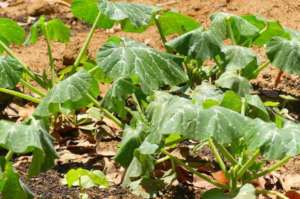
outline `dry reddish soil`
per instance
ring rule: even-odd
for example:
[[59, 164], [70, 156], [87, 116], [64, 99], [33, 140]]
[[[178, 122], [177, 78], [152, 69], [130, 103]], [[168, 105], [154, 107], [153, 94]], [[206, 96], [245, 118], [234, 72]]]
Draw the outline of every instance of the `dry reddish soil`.
[[[205, 26], [209, 26], [209, 16], [213, 13], [219, 11], [228, 12], [238, 14], [255, 14], [280, 21], [284, 25], [300, 31], [300, 0], [212, 0], [129, 0], [129, 2], [134, 2], [147, 3], [161, 6], [170, 9], [179, 11], [195, 18]], [[75, 19], [70, 12], [68, 1], [58, 0], [0, 0], [0, 3], [5, 1], [6, 5], [2, 9], [0, 4], [0, 17], [8, 17], [16, 20], [27, 29], [38, 16], [43, 15], [49, 18], [59, 17], [65, 21], [72, 29], [72, 36], [71, 41], [67, 44], [54, 43], [54, 56], [58, 70], [68, 65], [72, 64], [89, 30], [89, 27]], [[41, 198], [76, 198], [79, 190], [75, 188], [70, 189], [60, 184], [60, 180], [68, 169], [80, 166], [90, 168], [95, 168], [93, 164], [85, 165], [72, 164], [72, 160], [67, 164], [62, 164], [51, 170], [27, 181], [30, 188]], [[300, 96], [300, 78], [296, 76], [292, 76], [284, 74], [281, 83], [274, 89], [274, 80], [277, 75], [278, 71], [270, 66], [262, 72], [260, 76], [252, 83], [260, 90], [270, 90], [290, 94], [296, 96]], [[117, 28], [109, 30], [97, 30], [89, 48], [89, 56], [94, 57], [98, 48], [104, 43], [109, 36], [116, 35], [130, 37], [145, 42], [154, 47], [161, 48], [159, 36], [155, 28], [149, 28], [144, 34], [137, 34], [123, 33]], [[35, 71], [41, 71], [48, 66], [48, 61], [46, 43], [42, 38], [37, 43], [29, 47], [23, 47], [15, 46], [13, 49], [19, 57]], [[287, 181], [291, 184], [293, 184], [292, 189], [300, 190], [300, 158], [294, 158], [279, 172], [266, 178], [270, 185], [278, 189], [286, 189], [281, 186], [277, 187], [278, 182], [282, 184]], [[92, 198], [137, 198], [117, 185], [113, 185], [109, 190], [103, 190], [96, 188], [87, 191]], [[186, 186], [177, 186], [174, 190], [170, 190], [166, 195], [160, 198], [197, 198], [197, 192]], [[23, 163], [19, 163], [18, 170], [25, 172], [26, 164], [25, 160], [25, 167]]]

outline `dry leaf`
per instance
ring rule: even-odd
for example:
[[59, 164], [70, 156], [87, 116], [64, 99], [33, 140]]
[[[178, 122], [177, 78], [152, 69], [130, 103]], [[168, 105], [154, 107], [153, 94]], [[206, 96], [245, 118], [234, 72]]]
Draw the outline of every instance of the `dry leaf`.
[[295, 191], [288, 191], [285, 195], [290, 199], [300, 199], [300, 193], [299, 193]]
[[219, 171], [215, 172], [211, 173], [211, 174], [215, 180], [221, 184], [226, 185], [230, 182], [229, 181], [225, 175], [223, 171]]
[[105, 174], [109, 181], [113, 182], [115, 185], [119, 185], [122, 181], [123, 176], [124, 172], [124, 169], [122, 168], [118, 168], [113, 160], [109, 160], [111, 159], [105, 157], [104, 160], [104, 165], [105, 163], [104, 170]]

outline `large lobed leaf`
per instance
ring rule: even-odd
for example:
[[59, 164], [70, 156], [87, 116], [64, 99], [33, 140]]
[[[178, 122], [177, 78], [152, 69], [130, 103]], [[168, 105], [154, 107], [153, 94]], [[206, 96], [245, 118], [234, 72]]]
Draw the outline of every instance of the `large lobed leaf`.
[[[24, 29], [20, 26], [14, 21], [10, 19], [4, 18], [0, 18], [0, 41], [1, 41], [7, 45], [14, 44], [22, 44], [25, 38], [25, 33]], [[0, 54], [3, 50], [2, 47], [0, 47]]]
[[143, 91], [148, 92], [155, 90], [164, 85], [176, 85], [187, 81], [187, 76], [180, 65], [177, 62], [179, 58], [173, 55], [161, 52], [149, 47], [142, 43], [127, 39], [112, 39], [108, 42], [98, 51], [96, 59], [98, 66], [102, 67], [108, 76], [115, 80], [121, 77], [137, 77], [142, 87]]
[[0, 161], [1, 166], [0, 167], [0, 192], [2, 197], [0, 198], [7, 199], [17, 198], [24, 199], [29, 199], [33, 198], [33, 194], [26, 186], [21, 180], [18, 174], [15, 170], [13, 166], [13, 163], [9, 162], [6, 162], [4, 158], [1, 158]]
[[250, 23], [245, 19], [239, 16], [237, 16], [232, 14], [220, 12], [221, 13], [216, 13], [211, 16], [212, 24], [210, 28], [214, 33], [224, 39], [229, 38], [233, 38], [237, 45], [248, 45], [252, 43], [259, 34], [259, 29], [255, 26]]
[[202, 61], [204, 61], [209, 58], [213, 58], [221, 52], [222, 41], [219, 36], [215, 34], [211, 31], [210, 30], [206, 31], [202, 28], [198, 28], [198, 29], [188, 32], [178, 37], [173, 40], [166, 43], [167, 46], [177, 52], [190, 58], [195, 59]]
[[47, 34], [48, 39], [51, 41], [55, 41], [64, 43], [69, 41], [70, 37], [70, 30], [61, 20], [57, 19], [53, 19], [47, 22], [46, 21], [45, 17], [42, 16], [38, 21], [33, 24], [30, 30], [30, 32], [25, 42], [26, 45], [36, 43], [37, 40], [39, 36]]
[[152, 130], [156, 135], [167, 135], [173, 133], [181, 133], [185, 138], [199, 140], [197, 141], [213, 138], [221, 144], [229, 145], [239, 143], [242, 139], [250, 151], [260, 148], [263, 155], [268, 159], [280, 159], [287, 155], [292, 156], [298, 155], [300, 152], [300, 126], [294, 123], [286, 122], [283, 127], [279, 129], [272, 123], [268, 123], [258, 119], [252, 119], [225, 108], [216, 106], [209, 109], [204, 109], [197, 104], [193, 104], [191, 100], [175, 96], [160, 92], [157, 92], [155, 101], [151, 103], [148, 109], [148, 115], [151, 120]]
[[278, 37], [274, 37], [267, 45], [267, 55], [272, 64], [277, 67], [286, 72], [294, 74], [300, 74], [300, 43], [297, 39], [288, 40]]
[[0, 87], [4, 88], [13, 89], [20, 80], [22, 76], [23, 72], [23, 68], [18, 61], [11, 57], [7, 56], [0, 56]]
[[90, 103], [90, 98], [86, 95], [89, 94], [93, 97], [96, 97], [99, 93], [98, 85], [96, 80], [85, 70], [81, 70], [64, 80], [57, 84], [53, 89], [48, 92], [48, 94], [39, 105], [35, 111], [34, 115], [42, 117], [47, 117], [58, 112], [68, 112], [73, 111], [84, 106]]
[[181, 34], [188, 32], [200, 27], [200, 24], [192, 18], [188, 16], [183, 15], [179, 13], [171, 11], [167, 11], [160, 15], [158, 20], [160, 24], [162, 31], [162, 33], [166, 36], [176, 33]]
[[54, 147], [52, 143], [52, 139], [48, 133], [47, 128], [43, 121], [34, 119], [32, 119], [27, 123], [20, 124], [2, 120], [0, 122], [0, 146], [15, 153], [20, 154], [33, 153], [33, 157], [31, 165], [29, 169], [29, 176], [33, 176], [38, 174], [42, 171], [44, 171], [50, 168], [54, 165], [54, 160], [57, 156]]
[[[98, 5], [98, 0], [73, 0], [72, 2], [71, 9], [74, 16], [80, 19], [89, 24], [93, 24], [99, 12]], [[97, 25], [98, 28], [110, 28], [113, 26], [114, 22], [110, 20], [107, 16], [105, 16], [102, 14], [101, 18]]]
[[140, 32], [142, 31], [152, 23], [154, 14], [159, 11], [159, 8], [153, 6], [133, 3], [120, 2], [116, 2], [105, 0], [99, 0], [99, 5], [98, 3], [99, 11], [105, 15], [111, 20], [118, 22], [120, 22], [124, 31], [133, 32]]

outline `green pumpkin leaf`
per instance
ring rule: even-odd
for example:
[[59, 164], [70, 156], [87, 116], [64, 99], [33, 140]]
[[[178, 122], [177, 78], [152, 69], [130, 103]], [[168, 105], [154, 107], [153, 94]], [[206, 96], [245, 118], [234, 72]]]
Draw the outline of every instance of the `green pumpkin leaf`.
[[126, 78], [120, 78], [113, 82], [112, 86], [107, 93], [104, 98], [103, 102], [103, 106], [107, 108], [109, 110], [118, 113], [121, 117], [125, 117], [127, 112], [125, 109], [125, 100], [132, 94], [136, 93], [141, 92], [139, 88], [133, 84], [133, 83], [130, 79]]
[[202, 105], [208, 100], [213, 100], [217, 102], [219, 102], [223, 97], [223, 92], [220, 90], [215, 86], [206, 82], [202, 82], [202, 84], [198, 86], [192, 91], [191, 95], [193, 102], [198, 104]]
[[22, 76], [23, 72], [23, 68], [18, 61], [11, 57], [7, 56], [0, 56], [0, 87], [4, 88], [13, 89], [14, 89], [17, 84], [20, 80]]
[[[94, 170], [90, 171], [82, 168], [77, 168], [79, 169], [72, 169], [68, 171], [64, 178], [66, 181], [68, 185], [68, 187], [76, 186], [80, 186], [85, 189], [97, 186], [100, 186], [106, 188], [109, 186], [109, 183], [105, 176], [102, 172], [98, 170]], [[81, 184], [79, 184], [79, 179], [80, 181]]]
[[[100, 1], [96, 0], [73, 0], [72, 2], [71, 9], [74, 16], [85, 22], [89, 24], [93, 24], [99, 12], [98, 3]], [[104, 28], [108, 29], [113, 27], [114, 22], [107, 17], [102, 14], [101, 18], [98, 23], [97, 26], [99, 28]]]
[[20, 124], [7, 121], [0, 121], [0, 146], [15, 153], [20, 154], [33, 153], [33, 157], [31, 165], [29, 169], [29, 176], [34, 176], [50, 168], [54, 165], [54, 160], [57, 156], [54, 147], [52, 143], [52, 139], [49, 134], [46, 126], [42, 120], [31, 119], [28, 123]]
[[220, 78], [216, 81], [216, 85], [222, 88], [230, 89], [234, 91], [239, 94], [239, 95], [244, 96], [249, 93], [252, 88], [252, 87], [249, 81], [245, 78], [231, 71], [229, 71], [224, 73], [220, 76]]
[[[7, 45], [14, 44], [22, 44], [25, 38], [25, 33], [24, 29], [20, 26], [14, 21], [10, 19], [4, 18], [0, 18], [0, 41], [1, 41]], [[0, 53], [4, 51], [3, 50], [1, 46], [0, 49]]]
[[300, 43], [299, 41], [294, 39], [292, 40], [287, 40], [282, 38], [276, 37], [275, 36], [267, 45], [267, 55], [272, 64], [273, 65], [288, 73], [295, 74], [300, 74]]
[[289, 39], [290, 37], [290, 35], [285, 29], [278, 21], [270, 20], [265, 19], [265, 18], [252, 15], [248, 15], [241, 17], [246, 20], [250, 23], [255, 26], [260, 30], [259, 35], [255, 40], [254, 43], [257, 45], [261, 46], [268, 43], [273, 37], [277, 36]]
[[202, 196], [201, 194], [201, 199], [256, 199], [255, 188], [254, 189], [253, 185], [247, 184], [240, 188], [240, 189], [238, 194], [234, 197], [230, 197], [229, 194], [225, 194], [223, 190], [217, 189], [212, 189], [208, 191], [206, 191]]
[[251, 44], [252, 44], [253, 40], [259, 35], [259, 29], [255, 26], [253, 25], [245, 19], [239, 16], [234, 15], [226, 13], [220, 12], [221, 13], [216, 13], [211, 16], [212, 24], [210, 28], [212, 32], [213, 32], [220, 37], [224, 39], [231, 38], [231, 31], [234, 41], [236, 44], [241, 45], [247, 46]]
[[141, 32], [143, 31], [152, 23], [154, 14], [158, 12], [159, 8], [153, 6], [140, 4], [121, 2], [116, 2], [105, 0], [99, 0], [98, 6], [100, 12], [111, 20], [116, 22], [120, 22], [123, 30], [129, 32]]
[[21, 180], [18, 174], [15, 170], [12, 163], [10, 162], [6, 162], [5, 164], [5, 160], [1, 160], [4, 162], [3, 167], [0, 172], [0, 181], [1, 187], [0, 185], [1, 198], [6, 199], [18, 198], [23, 199], [29, 199], [33, 198], [33, 194], [26, 186]]
[[142, 90], [147, 93], [157, 89], [161, 86], [166, 85], [176, 85], [187, 81], [187, 76], [180, 65], [176, 62], [182, 60], [173, 55], [161, 52], [149, 47], [142, 43], [127, 39], [115, 39], [108, 42], [98, 51], [96, 59], [98, 66], [102, 67], [108, 76], [115, 80], [121, 77], [137, 77], [139, 82], [141, 83]]
[[122, 141], [120, 145], [120, 147], [114, 159], [124, 167], [128, 167], [134, 156], [134, 151], [141, 145], [143, 138], [144, 140], [145, 135], [144, 131], [143, 126], [144, 125], [140, 124], [135, 128], [131, 128], [133, 127], [127, 126], [125, 127], [123, 136]]
[[220, 106], [227, 108], [240, 113], [241, 111], [242, 105], [242, 101], [240, 96], [234, 92], [232, 91], [228, 91], [226, 92], [225, 92], [224, 96], [221, 102]]
[[294, 156], [300, 153], [300, 125], [292, 122], [285, 122], [281, 128], [277, 128], [274, 123], [265, 122], [259, 119], [253, 119], [244, 116], [238, 113], [222, 107], [215, 106], [209, 109], [204, 109], [197, 104], [193, 104], [191, 100], [161, 92], [157, 92], [155, 95], [155, 100], [148, 105], [147, 114], [151, 123], [151, 133], [157, 137], [157, 135], [168, 135], [174, 133], [180, 133], [185, 139], [193, 139], [198, 141], [207, 140], [208, 138], [212, 138], [222, 144], [229, 146], [234, 143], [237, 144], [242, 140], [241, 145], [250, 152], [259, 149], [266, 159], [280, 159], [286, 156]]
[[256, 54], [251, 50], [251, 49], [240, 46], [234, 46], [228, 45], [230, 46], [223, 46], [222, 51], [224, 53], [225, 57], [226, 70], [235, 71], [240, 70], [242, 71], [242, 75], [250, 79], [251, 78], [255, 78], [255, 71], [258, 67], [258, 63]]
[[181, 54], [190, 57], [188, 58], [196, 59], [201, 61], [205, 61], [206, 59], [215, 57], [217, 55], [221, 52], [222, 40], [210, 30], [206, 31], [205, 32], [203, 28], [198, 28], [198, 29], [191, 31], [180, 36], [166, 43], [166, 46]]
[[183, 15], [177, 12], [167, 11], [169, 12], [164, 12], [163, 14], [159, 16], [159, 20], [158, 18], [162, 31], [162, 33], [166, 36], [176, 33], [181, 34], [188, 32], [200, 27], [200, 24], [192, 18], [188, 16]]
[[255, 187], [251, 184], [245, 184], [245, 185], [241, 187], [238, 194], [233, 199], [254, 199], [258, 198], [256, 196], [256, 191]]
[[57, 19], [53, 19], [47, 22], [44, 16], [42, 16], [38, 21], [33, 24], [30, 30], [30, 32], [25, 42], [25, 45], [33, 44], [36, 43], [39, 36], [44, 35], [44, 37], [46, 37], [46, 33], [50, 41], [55, 41], [64, 43], [69, 41], [70, 37], [70, 30], [61, 20]]
[[269, 113], [268, 112], [264, 104], [258, 95], [246, 95], [245, 97], [247, 105], [251, 107], [250, 108], [248, 111], [247, 115], [250, 117], [256, 118], [256, 117], [260, 118], [265, 121], [269, 121], [270, 119]]
[[76, 73], [64, 80], [59, 83], [49, 91], [47, 95], [42, 101], [39, 105], [34, 113], [35, 116], [43, 117], [47, 117], [51, 115], [59, 112], [63, 112], [67, 113], [87, 105], [91, 102], [87, 94], [89, 94], [94, 97], [98, 96], [99, 90], [97, 82], [88, 72], [84, 70], [80, 70], [80, 71]]

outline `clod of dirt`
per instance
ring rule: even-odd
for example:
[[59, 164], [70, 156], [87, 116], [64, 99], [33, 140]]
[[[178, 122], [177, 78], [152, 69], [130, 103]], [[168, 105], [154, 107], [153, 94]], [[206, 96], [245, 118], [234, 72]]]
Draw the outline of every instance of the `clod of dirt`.
[[27, 9], [28, 15], [33, 16], [48, 15], [53, 13], [54, 11], [53, 7], [47, 2], [49, 1], [43, 0], [29, 0], [28, 7]]

